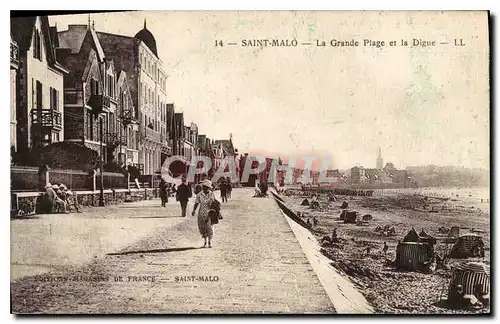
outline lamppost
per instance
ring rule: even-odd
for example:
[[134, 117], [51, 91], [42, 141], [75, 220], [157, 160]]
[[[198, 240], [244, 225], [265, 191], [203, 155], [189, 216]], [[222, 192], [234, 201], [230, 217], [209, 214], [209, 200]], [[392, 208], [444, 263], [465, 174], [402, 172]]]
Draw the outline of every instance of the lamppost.
[[103, 146], [103, 117], [99, 118], [100, 136], [100, 186], [99, 203], [99, 207], [103, 207], [105, 206], [104, 201], [103, 182], [104, 184], [103, 177], [103, 161], [104, 157]]

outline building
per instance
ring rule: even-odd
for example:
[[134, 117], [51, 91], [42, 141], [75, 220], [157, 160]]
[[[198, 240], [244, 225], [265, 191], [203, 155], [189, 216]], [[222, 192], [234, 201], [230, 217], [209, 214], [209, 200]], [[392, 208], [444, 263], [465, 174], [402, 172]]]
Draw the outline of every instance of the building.
[[127, 75], [125, 71], [120, 71], [117, 82], [118, 104], [119, 129], [118, 128], [117, 138], [121, 139], [118, 146], [118, 160], [120, 165], [133, 166], [137, 167], [139, 164], [139, 126], [138, 113], [137, 109], [134, 105], [129, 86]]
[[16, 76], [16, 133], [17, 151], [27, 151], [32, 148], [43, 146], [64, 140], [64, 122], [62, 117], [64, 113], [63, 96], [63, 88], [64, 78], [68, 71], [57, 61], [50, 31], [49, 21], [47, 16], [11, 18], [11, 31], [14, 45], [16, 42], [19, 50], [18, 69]]
[[[215, 144], [220, 150], [221, 156], [218, 156], [218, 159], [230, 158], [234, 159], [234, 163], [237, 175], [240, 175], [240, 157], [238, 151], [238, 149], [234, 147], [232, 135], [231, 133], [228, 140], [215, 140]], [[226, 166], [225, 171], [226, 172], [230, 171], [229, 170], [229, 166]], [[236, 182], [239, 182], [240, 176], [239, 176]], [[234, 182], [237, 179], [233, 179]]]
[[356, 167], [351, 168], [351, 183], [353, 184], [357, 184], [366, 183], [367, 181], [366, 170], [364, 167], [360, 167], [356, 166]]
[[323, 179], [318, 179], [318, 183], [321, 184], [325, 185], [341, 183], [343, 178], [341, 173], [340, 173], [338, 169], [332, 170], [330, 169], [325, 171], [325, 176], [327, 179], [327, 181], [320, 181]]
[[17, 147], [17, 135], [16, 137], [17, 130], [17, 126], [16, 109], [17, 105], [16, 100], [16, 91], [17, 73], [19, 66], [19, 49], [17, 43], [13, 39], [12, 33], [11, 32], [10, 45], [10, 109], [10, 143], [11, 147], [15, 152]]
[[144, 174], [153, 174], [160, 171], [162, 162], [173, 153], [172, 148], [169, 144], [169, 137], [167, 121], [167, 113], [166, 74], [163, 69], [163, 63], [158, 55], [156, 41], [152, 33], [148, 29], [144, 20], [144, 27], [133, 37], [100, 32], [96, 32], [106, 57], [114, 61], [115, 70], [126, 72], [130, 94], [134, 107], [137, 107], [139, 126], [138, 154], [139, 168]]
[[376, 168], [380, 170], [381, 169], [383, 168], [383, 160], [381, 152], [381, 148], [379, 146], [378, 153], [378, 154], [376, 162]]
[[[117, 84], [117, 72], [113, 61], [105, 56], [94, 28], [90, 25], [69, 25], [68, 30], [59, 32], [53, 31], [58, 36], [54, 38], [57, 45], [57, 59], [70, 71], [64, 82], [64, 107], [65, 141], [80, 143], [100, 153], [101, 145], [103, 148], [103, 160], [107, 162], [124, 163], [124, 156], [126, 151], [128, 131], [124, 127], [121, 121], [120, 111], [118, 101], [119, 96]], [[121, 91], [127, 91], [122, 82]], [[134, 113], [130, 117], [136, 118]]]
[[174, 111], [174, 130], [173, 145], [173, 149], [174, 155], [183, 156], [185, 157], [185, 152], [184, 145], [185, 135], [184, 118], [183, 113], [175, 113]]

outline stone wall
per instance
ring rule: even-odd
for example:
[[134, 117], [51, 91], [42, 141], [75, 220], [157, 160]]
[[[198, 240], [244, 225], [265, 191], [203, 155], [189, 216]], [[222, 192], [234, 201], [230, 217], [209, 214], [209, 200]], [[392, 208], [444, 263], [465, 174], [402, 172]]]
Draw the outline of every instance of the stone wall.
[[[11, 217], [15, 218], [32, 216], [36, 214], [44, 213], [41, 207], [46, 196], [44, 192], [19, 192], [11, 194]], [[145, 200], [150, 200], [158, 197], [158, 190], [149, 188], [145, 189], [108, 189], [103, 191], [105, 206], [123, 203]], [[99, 190], [93, 191], [89, 190], [87, 191], [75, 191], [78, 202], [81, 206], [99, 206]]]

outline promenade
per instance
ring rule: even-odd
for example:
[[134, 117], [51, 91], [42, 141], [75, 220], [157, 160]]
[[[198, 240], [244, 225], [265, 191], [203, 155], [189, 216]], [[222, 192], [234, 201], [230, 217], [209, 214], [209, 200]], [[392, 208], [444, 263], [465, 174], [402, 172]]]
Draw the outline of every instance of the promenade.
[[145, 201], [87, 210], [81, 214], [57, 215], [43, 215], [36, 219], [11, 221], [12, 279], [11, 283], [12, 311], [18, 313], [335, 313], [335, 309], [285, 218], [272, 199], [252, 198], [253, 189], [234, 189], [232, 199], [221, 208], [224, 218], [215, 228], [213, 248], [201, 248], [203, 242], [198, 232], [196, 217], [191, 217], [192, 201], [187, 218], [180, 217], [180, 207], [172, 199], [165, 208], [159, 208], [160, 200]]

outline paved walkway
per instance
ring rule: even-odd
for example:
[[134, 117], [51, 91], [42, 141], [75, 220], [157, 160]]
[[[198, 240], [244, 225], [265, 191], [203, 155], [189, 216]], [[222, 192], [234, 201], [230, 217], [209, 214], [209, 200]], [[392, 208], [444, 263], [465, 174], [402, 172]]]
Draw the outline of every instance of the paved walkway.
[[[125, 246], [83, 265], [70, 266], [51, 272], [50, 281], [43, 281], [39, 278], [26, 277], [11, 283], [13, 312], [87, 313], [334, 313], [333, 306], [285, 219], [272, 199], [251, 198], [252, 190], [234, 189], [232, 200], [222, 206], [224, 219], [215, 227], [214, 248], [200, 248], [203, 243], [198, 233], [195, 217], [178, 218], [178, 223], [166, 222]], [[145, 207], [159, 201], [141, 203], [131, 209], [136, 217], [144, 217], [146, 213], [160, 208]], [[175, 216], [178, 206], [163, 208]], [[135, 223], [139, 233], [141, 224]]]

